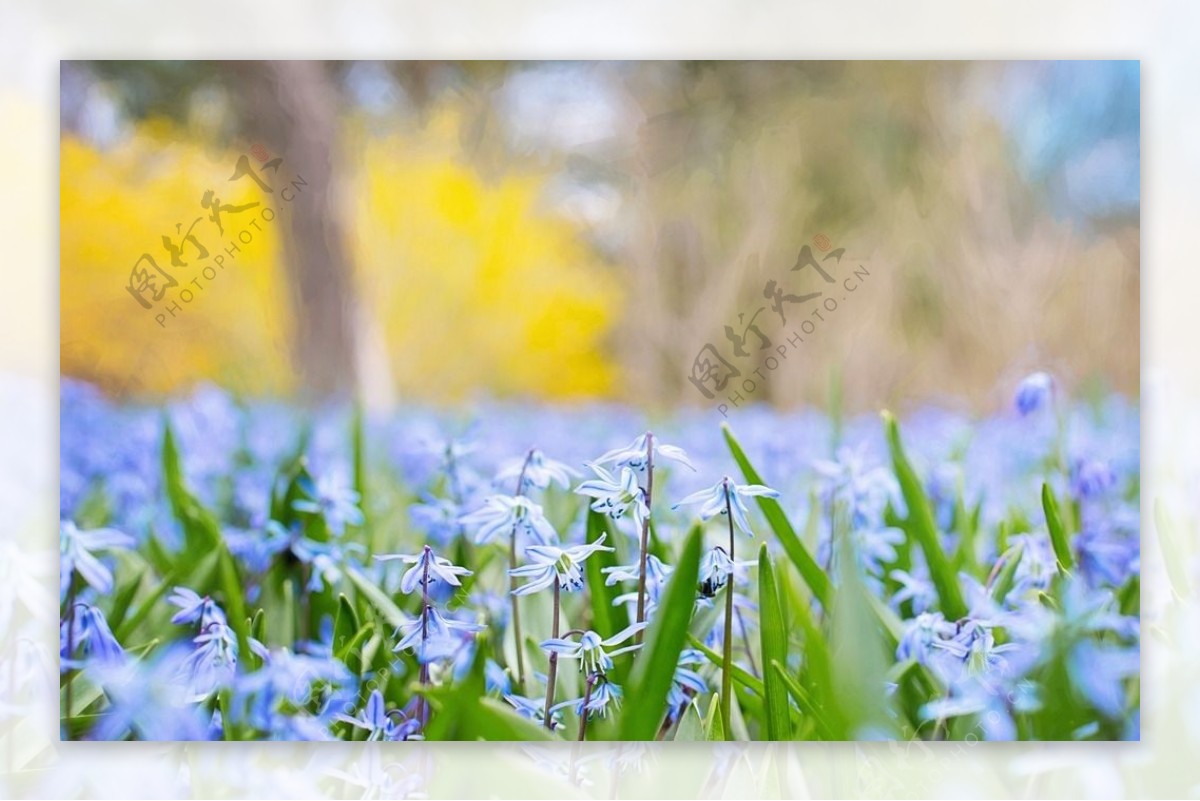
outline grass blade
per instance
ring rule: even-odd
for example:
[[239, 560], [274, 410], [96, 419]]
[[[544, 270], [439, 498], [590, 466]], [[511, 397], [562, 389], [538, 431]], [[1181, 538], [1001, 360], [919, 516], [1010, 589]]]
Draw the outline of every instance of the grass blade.
[[1068, 571], [1073, 568], [1074, 562], [1060, 511], [1053, 493], [1047, 483], [1043, 483], [1041, 497], [1046, 522], [1053, 548], [1061, 570]]
[[620, 720], [619, 731], [621, 740], [649, 741], [654, 739], [666, 711], [667, 698], [688, 633], [688, 626], [694, 607], [701, 555], [702, 529], [697, 525], [689, 534], [647, 633], [645, 644], [636, 658], [627, 685], [628, 696], [638, 701], [625, 706]]
[[[759, 577], [761, 651], [763, 664], [787, 664], [787, 634], [770, 556], [765, 542], [761, 547], [758, 559]], [[763, 670], [763, 681], [765, 693], [767, 737], [771, 740], [786, 740], [791, 738], [788, 697], [786, 688], [775, 671]]]
[[[788, 555], [815, 596], [823, 606], [828, 606], [830, 591], [828, 578], [800, 539], [777, 500], [759, 496], [756, 500], [766, 519]], [[723, 434], [730, 451], [748, 483], [761, 485], [764, 481], [750, 462], [728, 424], [722, 423]]]
[[[613, 600], [616, 596], [615, 587], [606, 586], [603, 568], [617, 565], [614, 553], [607, 551], [599, 551], [586, 561], [587, 584], [591, 605], [592, 623], [591, 628], [605, 638], [617, 633], [629, 625], [628, 614], [624, 606], [613, 606]], [[587, 516], [587, 542], [592, 543], [599, 539], [602, 534], [609, 532], [606, 516], [589, 508]], [[613, 539], [610, 531], [609, 542]]]
[[347, 576], [355, 586], [367, 599], [392, 627], [398, 628], [408, 620], [396, 604], [379, 588], [355, 568], [348, 567], [345, 571]]
[[896, 418], [886, 410], [882, 415], [895, 473], [908, 509], [907, 527], [909, 535], [915, 538], [924, 553], [939, 600], [941, 610], [948, 620], [957, 620], [965, 616], [968, 610], [952, 566], [942, 549], [927, 495], [903, 448]]

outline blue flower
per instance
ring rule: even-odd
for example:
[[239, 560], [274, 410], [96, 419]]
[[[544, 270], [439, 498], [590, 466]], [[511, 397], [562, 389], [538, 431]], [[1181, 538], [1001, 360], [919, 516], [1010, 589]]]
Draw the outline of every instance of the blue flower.
[[578, 642], [563, 638], [554, 638], [543, 641], [540, 647], [550, 653], [554, 653], [564, 658], [581, 659], [581, 670], [589, 673], [604, 673], [613, 667], [612, 657], [639, 649], [643, 645], [639, 643], [612, 650], [608, 650], [632, 637], [648, 625], [644, 622], [633, 624], [604, 640], [597, 632], [589, 630], [580, 635]]
[[94, 665], [89, 666], [90, 678], [102, 689], [107, 700], [107, 706], [91, 735], [96, 740], [121, 740], [131, 735], [141, 740], [175, 741], [205, 740], [211, 738], [210, 717], [202, 707], [188, 702], [185, 696], [186, 690], [179, 681], [180, 666], [187, 658], [186, 648], [181, 645], [158, 650], [146, 659]]
[[707, 552], [702, 558], [698, 574], [699, 592], [703, 598], [710, 598], [716, 595], [736, 572], [757, 564], [756, 560], [751, 561], [731, 560], [726, 550], [720, 546], [716, 546]]
[[865, 446], [857, 448], [843, 447], [838, 450], [836, 461], [818, 460], [813, 462], [813, 469], [824, 479], [821, 496], [826, 506], [831, 508], [835, 502], [840, 501], [846, 505], [850, 514], [852, 527], [857, 528], [869, 525], [883, 527], [883, 513], [889, 502], [896, 502], [900, 497], [899, 485], [890, 470], [880, 464], [872, 464]]
[[911, 603], [912, 611], [918, 615], [935, 605], [937, 601], [937, 593], [926, 571], [923, 575], [916, 575], [912, 572], [896, 569], [889, 572], [889, 577], [899, 583], [900, 587], [892, 596], [888, 604], [897, 609], [907, 600]]
[[1009, 596], [1017, 598], [1031, 591], [1040, 591], [1048, 588], [1054, 576], [1058, 574], [1058, 564], [1047, 531], [1011, 536], [1009, 541], [1015, 547], [1021, 548], [1018, 564], [1014, 573], [1014, 584]]
[[181, 681], [188, 691], [189, 700], [201, 701], [218, 688], [229, 685], [234, 679], [238, 656], [237, 640], [232, 630], [224, 623], [214, 621], [192, 640], [196, 647], [182, 665], [180, 673]]
[[93, 588], [103, 596], [113, 591], [113, 573], [95, 556], [95, 552], [132, 548], [135, 544], [133, 537], [115, 529], [106, 528], [83, 531], [79, 530], [73, 521], [65, 520], [60, 523], [60, 599], [66, 595], [71, 580], [75, 571]]
[[311, 493], [313, 497], [294, 500], [291, 506], [294, 510], [305, 513], [322, 515], [331, 533], [339, 536], [343, 534], [346, 525], [361, 526], [364, 522], [364, 516], [359, 506], [361, 499], [359, 493], [347, 485], [343, 479], [335, 473], [329, 473], [320, 477]]
[[1068, 669], [1073, 683], [1098, 710], [1110, 719], [1120, 719], [1126, 709], [1128, 702], [1124, 686], [1126, 680], [1138, 674], [1140, 667], [1139, 649], [1116, 645], [1098, 643], [1091, 640], [1082, 640], [1072, 648], [1068, 661]]
[[524, 551], [530, 563], [508, 571], [511, 576], [529, 579], [529, 582], [512, 591], [513, 595], [527, 595], [552, 586], [557, 579], [559, 590], [570, 592], [581, 590], [585, 581], [580, 566], [587, 558], [598, 551], [613, 551], [614, 549], [603, 544], [608, 534], [604, 533], [595, 542], [565, 548], [549, 545], [530, 545]]
[[503, 696], [511, 693], [511, 678], [507, 670], [494, 660], [489, 658], [485, 663], [485, 672], [486, 690], [490, 693], [494, 692]]
[[940, 612], [927, 613], [923, 612], [913, 619], [905, 622], [905, 628], [896, 650], [896, 659], [900, 661], [912, 659], [923, 665], [929, 665], [939, 655], [934, 649], [935, 644], [953, 636], [955, 632], [954, 625], [946, 621]]
[[682, 651], [678, 660], [668, 697], [668, 718], [673, 718], [692, 698], [707, 692], [707, 686], [705, 680], [691, 667], [703, 664], [707, 661], [702, 652], [689, 648]]
[[[532, 698], [506, 693], [503, 697], [506, 702], [510, 704], [519, 715], [526, 718], [540, 723], [544, 721], [545, 703], [545, 698]], [[558, 714], [558, 706], [551, 708], [552, 728], [561, 727], [561, 720]]]
[[489, 543], [497, 537], [514, 531], [535, 543], [546, 545], [552, 543], [557, 537], [555, 530], [546, 519], [541, 506], [522, 496], [491, 495], [487, 498], [481, 508], [459, 519], [464, 526], [477, 526], [474, 541], [478, 544]]
[[1073, 542], [1080, 572], [1092, 587], [1108, 586], [1118, 588], [1123, 587], [1130, 577], [1140, 573], [1140, 541], [1136, 516], [1116, 514], [1099, 521], [1085, 522], [1083, 529]]
[[412, 566], [402, 575], [400, 589], [405, 594], [410, 594], [422, 584], [423, 579], [427, 576], [430, 586], [439, 581], [452, 586], [461, 586], [458, 575], [471, 575], [472, 571], [452, 564], [448, 559], [435, 556], [428, 545], [417, 555], [376, 555], [375, 559], [381, 561], [398, 560]]
[[564, 489], [569, 488], [571, 478], [578, 475], [577, 471], [565, 464], [546, 457], [542, 451], [533, 448], [525, 458], [508, 461], [495, 476], [497, 484], [510, 482], [519, 477], [523, 477], [518, 492], [524, 493], [532, 488], [545, 489], [554, 482]]
[[1014, 401], [1020, 416], [1027, 416], [1044, 407], [1052, 398], [1054, 383], [1052, 377], [1044, 372], [1035, 372], [1022, 380], [1018, 386]]
[[696, 503], [702, 503], [699, 514], [701, 519], [705, 521], [719, 514], [723, 515], [727, 513], [727, 508], [732, 511], [733, 520], [737, 528], [748, 535], [753, 536], [748, 519], [748, 510], [744, 502], [745, 498], [759, 496], [773, 498], [778, 498], [779, 494], [776, 490], [760, 485], [738, 485], [727, 477], [710, 488], [693, 493], [675, 504], [672, 508], [677, 509], [681, 506]]
[[459, 521], [461, 514], [459, 505], [451, 500], [425, 495], [422, 503], [409, 506], [409, 515], [414, 526], [424, 531], [432, 539], [443, 544], [448, 542], [459, 533], [461, 525]]
[[[628, 467], [638, 476], [644, 476], [647, 468], [647, 441], [651, 434], [644, 434], [634, 439], [627, 447], [610, 450], [595, 460], [597, 464], [614, 464], [617, 468]], [[681, 448], [664, 444], [657, 438], [653, 438], [653, 456], [657, 465], [661, 458], [669, 459], [685, 466], [694, 471], [697, 470]]]
[[1079, 500], [1096, 499], [1108, 492], [1116, 483], [1116, 475], [1106, 461], [1094, 459], [1077, 459], [1072, 467], [1070, 485], [1073, 496]]
[[[640, 563], [636, 562], [632, 564], [606, 567], [601, 570], [606, 575], [605, 586], [612, 586], [621, 581], [640, 581]], [[647, 585], [665, 583], [673, 571], [673, 567], [663, 563], [655, 554], [647, 554], [646, 565], [646, 575]]]
[[372, 691], [362, 712], [355, 717], [339, 713], [334, 718], [368, 732], [367, 741], [392, 741], [405, 739], [406, 735], [414, 733], [419, 724], [418, 720], [410, 719], [397, 723], [387, 712], [382, 693], [377, 689]]
[[168, 598], [167, 602], [181, 609], [170, 619], [173, 624], [199, 623], [201, 629], [205, 629], [212, 623], [226, 624], [226, 618], [220, 607], [207, 596], [201, 596], [189, 588], [178, 586], [173, 589], [173, 594]]
[[577, 715], [582, 716], [584, 712], [585, 700], [588, 717], [595, 715], [605, 718], [611, 706], [614, 710], [619, 708], [623, 694], [621, 688], [603, 677], [599, 677], [592, 689], [590, 695], [562, 702], [551, 707], [552, 714], [562, 709], [569, 708], [573, 709]]
[[401, 638], [392, 651], [412, 649], [419, 662], [424, 664], [453, 656], [464, 644], [464, 636], [484, 630], [485, 626], [443, 617], [434, 606], [425, 606], [424, 618], [419, 616], [401, 626], [398, 632]]
[[938, 639], [932, 643], [933, 647], [941, 649], [955, 658], [969, 676], [979, 677], [1002, 669], [1004, 664], [1004, 653], [1018, 648], [1016, 643], [996, 644], [991, 625], [985, 621], [969, 619], [959, 623], [956, 633], [950, 639]]
[[[240, 718], [243, 713], [248, 724], [267, 733], [269, 737], [280, 739], [329, 739], [328, 723], [332, 721], [333, 708], [344, 708], [343, 704], [350, 699], [345, 688], [353, 684], [353, 677], [340, 661], [294, 653], [283, 647], [267, 654], [260, 670], [238, 676], [234, 685], [234, 704]], [[317, 719], [299, 710], [315, 703], [321, 707], [323, 718]]]
[[925, 721], [938, 720], [968, 715], [976, 716], [985, 739], [996, 741], [1014, 740], [1017, 735], [1013, 714], [1029, 713], [1038, 710], [1039, 703], [1032, 687], [1023, 682], [1010, 692], [999, 686], [992, 686], [973, 681], [954, 686], [948, 696], [925, 704], [919, 712]]
[[604, 468], [597, 464], [589, 464], [588, 467], [596, 474], [596, 478], [583, 482], [574, 491], [592, 498], [591, 509], [606, 514], [614, 520], [621, 518], [628, 511], [632, 509], [632, 517], [639, 531], [650, 513], [643, 490], [639, 486], [634, 472], [629, 467], [622, 467], [620, 477], [615, 477]]
[[76, 605], [69, 627], [65, 622], [60, 627], [60, 648], [61, 666], [64, 671], [69, 668], [82, 666], [83, 663], [75, 658], [75, 654], [80, 652], [90, 661], [106, 664], [121, 664], [125, 658], [125, 652], [111, 630], [103, 613], [97, 607], [81, 603]]

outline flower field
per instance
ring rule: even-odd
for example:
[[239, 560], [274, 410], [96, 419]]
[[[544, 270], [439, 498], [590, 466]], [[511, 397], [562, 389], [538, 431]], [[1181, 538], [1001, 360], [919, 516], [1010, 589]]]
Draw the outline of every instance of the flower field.
[[348, 408], [307, 411], [281, 404], [241, 401], [211, 386], [162, 407], [115, 404], [89, 384], [63, 379], [61, 415], [61, 731], [69, 739], [226, 740], [855, 740], [868, 739], [1109, 740], [1139, 738], [1139, 409], [1120, 395], [1070, 398], [1052, 377], [1038, 372], [1012, 388], [1012, 403], [981, 419], [938, 408], [860, 417], [751, 408], [729, 415], [685, 410], [655, 420], [617, 405], [482, 404], [468, 413], [410, 407], [379, 419]]

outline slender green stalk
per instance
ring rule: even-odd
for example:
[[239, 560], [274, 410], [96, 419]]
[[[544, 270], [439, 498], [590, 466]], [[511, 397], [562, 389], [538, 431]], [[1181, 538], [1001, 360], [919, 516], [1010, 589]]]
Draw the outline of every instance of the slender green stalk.
[[[649, 536], [649, 512], [651, 508], [653, 487], [653, 433], [648, 431], [646, 436], [647, 462], [647, 477], [645, 491], [645, 500], [648, 512], [642, 524], [640, 541], [639, 570], [636, 623], [645, 622], [646, 579]], [[637, 632], [635, 642], [642, 643], [645, 630]]]
[[[549, 655], [549, 663], [544, 711], [544, 724], [547, 729], [552, 729], [551, 707], [553, 703], [555, 690], [558, 654], [553, 652]], [[560, 586], [556, 577], [553, 586], [552, 638], [557, 639], [559, 635], [560, 601]]]
[[726, 505], [726, 515], [729, 528], [729, 557], [732, 565], [726, 584], [726, 602], [724, 626], [723, 647], [721, 703], [725, 740], [733, 740], [731, 719], [732, 701], [732, 661], [733, 621], [734, 609], [733, 586], [734, 580], [732, 564], [735, 558], [735, 538], [734, 523], [731, 506], [729, 479], [725, 478], [723, 482]]
[[[75, 602], [77, 587], [73, 574], [69, 581], [67, 599], [67, 637], [66, 660], [74, 659], [74, 630]], [[72, 694], [73, 682], [66, 683], [65, 696], [65, 708], [64, 716], [67, 724], [63, 727], [63, 738], [67, 740], [71, 739], [70, 728], [70, 722], [72, 711]]]
[[[425, 652], [428, 636], [428, 614], [430, 607], [430, 602], [428, 593], [429, 581], [429, 562], [432, 557], [430, 546], [425, 545], [425, 560], [422, 575], [422, 616], [421, 623], [422, 645], [419, 657], [420, 661], [419, 680], [422, 687], [429, 685], [429, 670]], [[418, 701], [418, 718], [423, 730], [427, 723], [428, 711], [426, 699], [422, 693]]]
[[[517, 578], [510, 575], [510, 590], [511, 612], [514, 635], [517, 667], [517, 674], [516, 678], [518, 693], [525, 693], [525, 674], [522, 636], [519, 611], [518, 596], [514, 594], [517, 587]], [[530, 461], [535, 451], [531, 448], [528, 452], [519, 475], [514, 495], [519, 497], [523, 494], [524, 478]], [[510, 558], [510, 569], [518, 568], [516, 539], [517, 535], [517, 527], [515, 523], [511, 533], [509, 554]]]
[[583, 699], [583, 707], [580, 716], [580, 724], [578, 737], [578, 741], [582, 742], [586, 740], [586, 734], [589, 715], [588, 708], [591, 698], [593, 689], [599, 678], [599, 674], [592, 672], [587, 676], [585, 691]]

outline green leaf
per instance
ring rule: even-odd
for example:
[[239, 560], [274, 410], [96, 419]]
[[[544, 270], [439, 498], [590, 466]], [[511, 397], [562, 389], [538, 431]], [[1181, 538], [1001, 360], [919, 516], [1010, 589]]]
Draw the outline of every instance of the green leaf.
[[[265, 632], [265, 611], [260, 607], [251, 618], [249, 632], [251, 638], [263, 644], [267, 643]], [[255, 653], [251, 652], [250, 656], [253, 670], [261, 668], [263, 662], [262, 657]]]
[[[815, 596], [826, 607], [830, 599], [830, 590], [828, 578], [797, 535], [778, 500], [759, 495], [756, 500], [766, 519], [788, 555]], [[761, 484], [765, 483], [752, 465], [727, 423], [722, 423], [722, 429], [725, 440], [746, 481], [751, 484]]]
[[1074, 563], [1067, 536], [1057, 502], [1052, 491], [1047, 483], [1043, 483], [1041, 497], [1043, 507], [1052, 545], [1061, 570], [1068, 571], [1073, 568]]
[[169, 420], [164, 419], [162, 454], [162, 464], [165, 486], [173, 515], [180, 522], [184, 535], [186, 560], [194, 560], [206, 553], [217, 548], [221, 541], [219, 522], [195, 497], [187, 487], [184, 478], [180, 455]]
[[141, 570], [118, 591], [114, 597], [113, 606], [107, 617], [110, 627], [116, 631], [124, 620], [140, 587], [147, 570]]
[[468, 674], [457, 684], [417, 689], [429, 699], [431, 707], [430, 725], [426, 731], [427, 739], [434, 740], [543, 741], [557, 739], [543, 726], [521, 716], [504, 702], [485, 696], [485, 667], [487, 647], [480, 643]]
[[667, 698], [688, 633], [688, 627], [695, 601], [702, 547], [702, 528], [696, 525], [689, 533], [647, 632], [645, 644], [636, 657], [626, 688], [628, 697], [637, 701], [625, 705], [619, 724], [620, 739], [628, 741], [653, 741], [666, 711]]
[[704, 741], [706, 737], [704, 726], [705, 722], [695, 700], [692, 700], [682, 711], [679, 722], [672, 740], [682, 742]]
[[[122, 622], [114, 631], [118, 641], [123, 641], [136, 631], [141, 624], [158, 608], [158, 602], [179, 583], [174, 573], [164, 578], [159, 584], [141, 603], [133, 614]], [[202, 580], [191, 582], [197, 586], [207, 586], [211, 580], [211, 576], [217, 567], [218, 554], [214, 552], [205, 557], [199, 564], [194, 566], [193, 574], [202, 578]]]
[[375, 623], [367, 623], [355, 633], [353, 637], [336, 652], [335, 656], [346, 665], [349, 670], [356, 675], [361, 676], [366, 662], [363, 652], [365, 643], [375, 631]]
[[[761, 651], [762, 659], [765, 664], [787, 664], [787, 633], [771, 560], [766, 544], [762, 543], [758, 558], [759, 578], [759, 596]], [[769, 740], [786, 740], [791, 738], [791, 730], [787, 690], [775, 671], [765, 670], [763, 677], [765, 694], [767, 734]]]
[[1021, 560], [1024, 544], [1017, 544], [1002, 555], [999, 570], [996, 574], [991, 587], [991, 596], [994, 601], [999, 602], [1003, 601], [1014, 585], [1016, 570]]
[[473, 727], [479, 739], [498, 741], [534, 741], [555, 739], [545, 727], [520, 715], [513, 709], [502, 701], [488, 697], [478, 698], [477, 708], [473, 711], [476, 719]]
[[[606, 586], [603, 568], [617, 565], [615, 552], [597, 551], [586, 561], [587, 583], [591, 606], [592, 622], [591, 628], [606, 639], [629, 625], [628, 614], [624, 605], [614, 607], [615, 587]], [[589, 508], [587, 515], [587, 542], [592, 543], [599, 539], [602, 534], [609, 533], [608, 541], [613, 539], [607, 524], [608, 517]]]
[[838, 588], [830, 615], [829, 653], [831, 657], [830, 672], [841, 736], [856, 740], [885, 733], [892, 735], [890, 701], [886, 693], [886, 672], [891, 656], [888, 652], [878, 616], [869, 601], [873, 595], [864, 582], [848, 525], [837, 524], [833, 532], [836, 555]]
[[348, 567], [345, 572], [357, 589], [363, 594], [391, 626], [398, 628], [406, 622], [405, 616], [393, 601], [379, 588], [354, 568]]
[[[765, 695], [762, 681], [735, 663], [732, 667], [732, 678], [754, 693], [760, 696]], [[723, 655], [707, 646], [694, 636], [688, 635], [689, 644], [703, 654], [717, 667], [721, 667], [723, 663]]]
[[249, 621], [245, 606], [244, 593], [235, 561], [222, 540], [219, 546], [219, 558], [222, 593], [229, 626], [233, 629], [237, 639], [240, 653], [246, 655], [251, 653], [249, 645]]
[[359, 629], [359, 623], [358, 618], [350, 602], [344, 594], [339, 594], [338, 603], [338, 610], [335, 618], [332, 648], [334, 653], [338, 653], [352, 641]]
[[956, 620], [966, 616], [968, 610], [951, 563], [942, 549], [927, 495], [903, 448], [896, 419], [891, 413], [886, 411], [882, 413], [895, 473], [908, 509], [908, 531], [917, 541], [925, 555], [933, 583], [938, 594], [940, 607], [947, 619]]
[[372, 531], [371, 519], [368, 510], [368, 475], [366, 454], [364, 413], [360, 404], [356, 404], [351, 421], [351, 442], [353, 458], [353, 486], [359, 497], [359, 507], [363, 514], [365, 528], [368, 532]]
[[720, 710], [720, 701], [719, 694], [714, 693], [705, 721], [704, 727], [708, 741], [724, 741], [725, 737]]
[[824, 739], [834, 739], [833, 731], [821, 710], [815, 703], [807, 692], [786, 669], [782, 664], [772, 660], [767, 675], [774, 674], [782, 684], [786, 691], [796, 702], [802, 713], [812, 718], [816, 725], [818, 731]]

